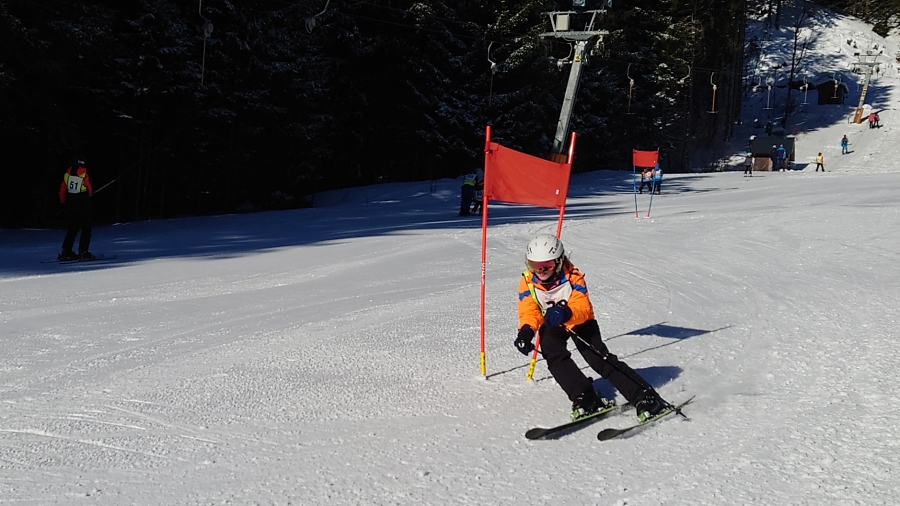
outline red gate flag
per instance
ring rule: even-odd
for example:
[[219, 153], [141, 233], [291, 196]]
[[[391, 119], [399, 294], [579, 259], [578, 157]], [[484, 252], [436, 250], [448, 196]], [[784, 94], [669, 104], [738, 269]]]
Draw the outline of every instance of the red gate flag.
[[565, 206], [571, 163], [559, 163], [535, 157], [503, 146], [497, 143], [489, 143], [485, 159], [485, 180], [484, 199], [531, 205], [550, 208], [560, 208]]
[[[635, 204], [635, 217], [639, 218], [637, 199], [637, 176], [636, 167], [646, 167], [653, 168], [658, 166], [658, 159], [659, 151], [658, 149], [654, 151], [645, 151], [633, 150], [633, 180]], [[651, 195], [650, 202], [652, 206], [652, 198], [654, 191], [652, 183], [651, 182], [650, 193]], [[647, 216], [649, 217], [650, 213], [649, 206]]]
[[[490, 126], [486, 128], [485, 151], [485, 170], [482, 217], [481, 282], [480, 305], [480, 362], [481, 374], [487, 379], [486, 365], [485, 328], [486, 248], [489, 203], [493, 200], [559, 209], [556, 237], [560, 236], [564, 214], [570, 173], [573, 160], [576, 134], [572, 132], [568, 154], [557, 153], [553, 155], [555, 161], [546, 160], [522, 153], [490, 141]], [[538, 334], [526, 379], [531, 380], [537, 359], [540, 336]]]
[[637, 167], [655, 167], [658, 162], [658, 150], [654, 151], [643, 151], [633, 150], [633, 165]]

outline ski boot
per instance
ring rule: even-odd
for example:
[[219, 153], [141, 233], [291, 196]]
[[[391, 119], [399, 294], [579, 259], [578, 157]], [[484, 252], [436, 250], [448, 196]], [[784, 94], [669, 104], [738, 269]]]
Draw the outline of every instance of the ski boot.
[[57, 257], [57, 261], [67, 261], [78, 260], [79, 256], [71, 250], [63, 250]]
[[654, 390], [648, 389], [643, 392], [634, 404], [636, 413], [639, 421], [643, 423], [657, 415], [666, 409], [668, 405]]
[[613, 403], [605, 399], [597, 392], [591, 389], [582, 393], [573, 401], [572, 410], [572, 420], [577, 420], [593, 414], [603, 409], [610, 407]]

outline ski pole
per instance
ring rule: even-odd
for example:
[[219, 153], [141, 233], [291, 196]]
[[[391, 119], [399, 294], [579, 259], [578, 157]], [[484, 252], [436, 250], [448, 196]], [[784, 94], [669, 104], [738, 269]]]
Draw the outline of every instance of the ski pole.
[[[635, 203], [635, 218], [639, 218], [638, 206], [637, 197], [636, 172], [636, 166], [633, 165], [633, 191]], [[651, 197], [652, 199], [652, 194]]]
[[539, 352], [540, 340], [540, 332], [536, 333], [534, 348], [527, 373], [526, 381], [531, 381], [535, 369], [537, 358]]
[[[602, 353], [591, 343], [586, 340], [573, 330], [568, 330], [569, 334], [583, 343], [590, 349], [604, 360], [604, 361], [630, 380], [642, 388], [651, 387], [642, 379], [638, 380], [633, 377], [631, 373], [621, 368], [614, 362], [608, 359], [609, 353]], [[668, 407], [673, 407], [673, 405], [660, 397], [667, 406]], [[687, 417], [679, 410], [675, 411], [681, 415]]]
[[569, 330], [569, 333], [574, 337], [583, 343], [604, 360], [608, 364], [628, 378], [634, 383], [644, 388], [648, 386], [645, 381], [636, 379], [627, 371], [618, 366], [617, 364], [609, 360], [609, 353], [602, 353], [591, 343], [586, 340], [573, 330]]

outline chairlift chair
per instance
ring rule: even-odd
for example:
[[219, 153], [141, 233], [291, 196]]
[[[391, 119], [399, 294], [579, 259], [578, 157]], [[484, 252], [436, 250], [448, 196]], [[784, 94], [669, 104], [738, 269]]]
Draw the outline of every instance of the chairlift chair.
[[628, 106], [626, 114], [632, 114], [630, 107], [632, 98], [632, 94], [634, 85], [634, 79], [630, 77], [630, 68], [632, 64], [629, 63], [626, 71], [626, 75], [629, 81], [628, 102]]

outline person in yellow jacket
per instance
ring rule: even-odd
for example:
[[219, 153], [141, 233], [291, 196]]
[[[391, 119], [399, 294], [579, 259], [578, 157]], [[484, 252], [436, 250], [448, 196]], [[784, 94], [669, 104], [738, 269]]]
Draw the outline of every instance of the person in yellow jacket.
[[463, 181], [461, 187], [461, 202], [459, 216], [469, 216], [471, 213], [471, 208], [474, 197], [475, 188], [478, 179], [476, 170], [466, 173], [463, 177]]
[[536, 331], [540, 332], [541, 351], [551, 374], [573, 403], [573, 414], [579, 416], [597, 411], [609, 403], [596, 392], [592, 380], [585, 375], [573, 360], [567, 348], [567, 341], [571, 337], [582, 356], [591, 368], [607, 380], [634, 406], [639, 419], [643, 420], [657, 414], [668, 406], [653, 388], [630, 367], [611, 353], [603, 342], [599, 325], [595, 318], [584, 276], [567, 257], [562, 242], [552, 234], [542, 234], [533, 238], [528, 245], [526, 255], [526, 267], [519, 282], [518, 297], [518, 311], [519, 329], [514, 345], [526, 356], [534, 350], [533, 341]]
[[820, 151], [815, 159], [816, 163], [816, 168], [815, 172], [819, 172], [820, 167], [824, 173], [825, 172], [824, 165], [824, 159], [823, 155]]

